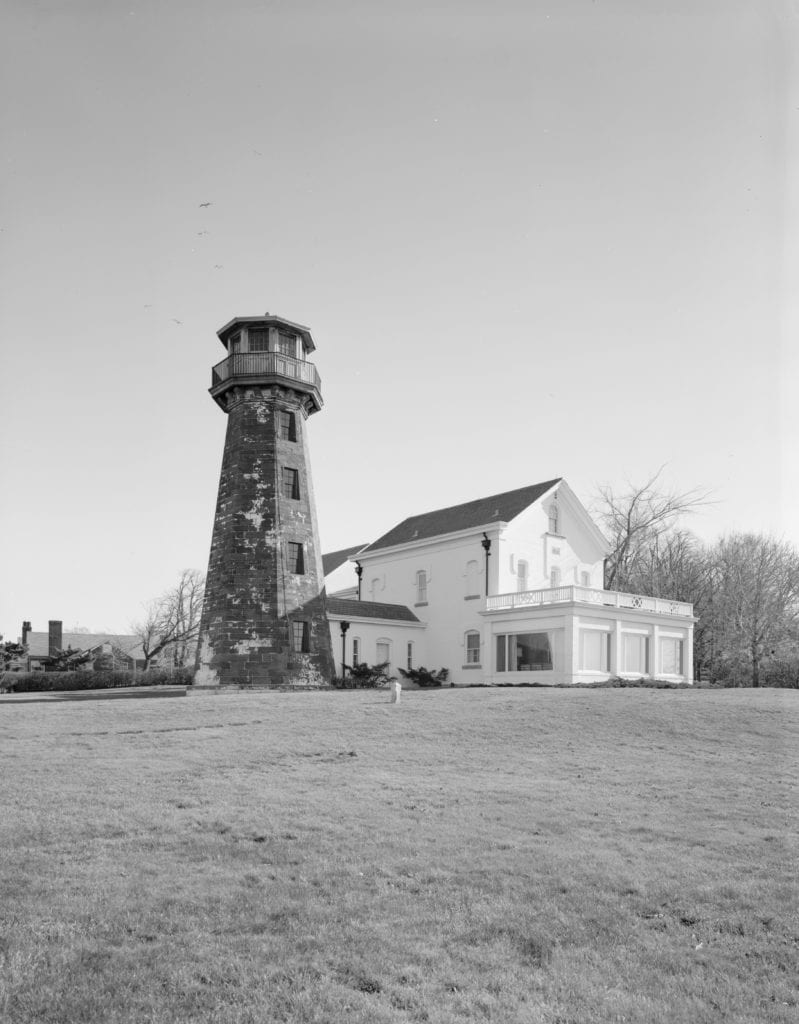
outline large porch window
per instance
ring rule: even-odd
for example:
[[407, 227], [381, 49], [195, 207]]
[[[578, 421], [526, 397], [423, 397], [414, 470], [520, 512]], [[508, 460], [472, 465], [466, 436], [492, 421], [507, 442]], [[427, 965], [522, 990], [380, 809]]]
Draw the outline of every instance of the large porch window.
[[599, 629], [583, 629], [580, 634], [580, 670], [585, 671], [610, 672], [610, 644], [611, 640], [610, 633]]
[[680, 676], [684, 674], [683, 663], [683, 643], [682, 639], [669, 637], [662, 637], [660, 644], [660, 671], [666, 675], [676, 675]]
[[552, 656], [552, 646], [548, 632], [541, 633], [501, 634], [496, 637], [496, 672], [515, 671], [534, 671], [549, 670], [553, 669]]
[[644, 675], [649, 674], [649, 637], [641, 634], [626, 634], [623, 638], [623, 672], [628, 673], [636, 673]]

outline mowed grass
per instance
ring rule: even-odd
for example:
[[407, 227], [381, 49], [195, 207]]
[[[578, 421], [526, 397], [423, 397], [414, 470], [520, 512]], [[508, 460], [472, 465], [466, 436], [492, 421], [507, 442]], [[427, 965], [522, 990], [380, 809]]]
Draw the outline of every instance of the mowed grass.
[[797, 1021], [799, 943], [796, 796], [799, 693], [790, 691], [510, 690], [407, 691], [397, 707], [381, 692], [266, 694], [162, 700], [0, 705], [0, 1018], [5, 1022], [261, 1024], [268, 1022], [616, 1022], [766, 1024]]

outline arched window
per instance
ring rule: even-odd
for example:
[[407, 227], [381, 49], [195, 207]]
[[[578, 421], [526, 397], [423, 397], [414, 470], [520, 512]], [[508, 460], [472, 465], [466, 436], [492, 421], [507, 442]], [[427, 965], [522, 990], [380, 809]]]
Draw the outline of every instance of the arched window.
[[480, 634], [476, 631], [467, 631], [465, 635], [465, 664], [470, 665], [475, 665], [480, 664]]
[[388, 664], [388, 669], [390, 672], [391, 654], [391, 643], [390, 639], [384, 638], [379, 638], [376, 643], [376, 664]]
[[528, 562], [520, 559], [517, 563], [517, 592], [525, 592], [528, 588]]
[[427, 603], [427, 574], [425, 570], [419, 570], [416, 574], [416, 604], [422, 604]]
[[549, 508], [548, 515], [548, 532], [554, 534], [559, 534], [559, 517], [557, 504], [553, 503]]
[[369, 587], [370, 597], [372, 601], [377, 601], [377, 595], [380, 588], [380, 578], [373, 578], [370, 582]]

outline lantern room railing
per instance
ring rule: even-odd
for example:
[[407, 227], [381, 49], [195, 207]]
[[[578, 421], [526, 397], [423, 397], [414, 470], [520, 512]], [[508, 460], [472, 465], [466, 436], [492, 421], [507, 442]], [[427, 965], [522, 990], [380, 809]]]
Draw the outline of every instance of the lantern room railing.
[[314, 364], [275, 352], [237, 353], [229, 356], [212, 368], [212, 389], [233, 378], [251, 378], [278, 376], [290, 379], [320, 390], [321, 384], [319, 375]]

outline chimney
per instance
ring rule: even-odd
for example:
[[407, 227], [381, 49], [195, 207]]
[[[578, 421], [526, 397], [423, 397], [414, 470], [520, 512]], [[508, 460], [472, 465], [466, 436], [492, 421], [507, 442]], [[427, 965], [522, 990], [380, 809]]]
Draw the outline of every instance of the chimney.
[[63, 639], [62, 626], [63, 624], [61, 620], [49, 620], [48, 627], [49, 638], [48, 641], [48, 656], [53, 657], [56, 650], [61, 650], [63, 646]]
[[22, 625], [21, 642], [20, 640], [22, 646], [27, 646], [28, 642], [28, 637], [31, 631], [31, 621], [23, 621]]

